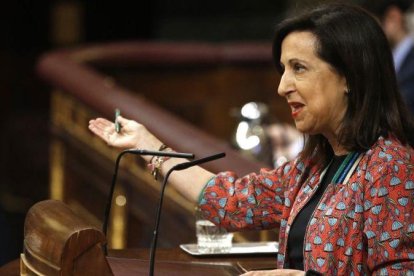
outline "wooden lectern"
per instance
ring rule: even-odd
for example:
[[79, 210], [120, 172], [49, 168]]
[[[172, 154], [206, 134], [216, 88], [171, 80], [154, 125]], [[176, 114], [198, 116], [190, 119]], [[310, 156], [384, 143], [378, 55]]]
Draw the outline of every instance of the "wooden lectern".
[[[24, 234], [24, 247], [20, 262], [20, 275], [45, 275], [50, 276], [57, 275], [66, 276], [71, 275], [75, 276], [84, 275], [115, 275], [119, 276], [140, 275], [147, 275], [149, 270], [149, 260], [141, 254], [148, 255], [148, 249], [141, 252], [132, 250], [133, 254], [129, 254], [128, 250], [124, 250], [113, 256], [104, 256], [103, 247], [105, 240], [103, 233], [75, 215], [63, 202], [55, 200], [46, 200], [36, 204], [31, 208], [26, 216]], [[252, 258], [220, 258], [196, 259], [177, 250], [160, 250], [160, 260], [156, 262], [156, 275], [239, 275], [244, 271], [243, 267], [251, 267]], [[275, 256], [264, 258], [254, 259], [254, 268], [271, 267], [275, 264]]]
[[[130, 254], [118, 257], [105, 257], [102, 247], [105, 242], [105, 237], [102, 232], [81, 219], [62, 202], [55, 200], [46, 200], [36, 204], [27, 212], [24, 228], [24, 241], [23, 252], [20, 258], [20, 275], [45, 275], [49, 276], [58, 275], [64, 276], [73, 275], [116, 275], [120, 276], [133, 275], [147, 275], [149, 268], [148, 260], [141, 257], [132, 259]], [[162, 260], [157, 262], [156, 271], [161, 275], [239, 275], [242, 271], [238, 266], [231, 262], [200, 260], [194, 261], [188, 257], [180, 257], [180, 252], [167, 251], [167, 260], [161, 250]], [[178, 257], [172, 260], [170, 255]]]
[[35, 204], [28, 212], [25, 220], [24, 231], [24, 251], [21, 255], [21, 275], [113, 275], [110, 267], [103, 253], [102, 247], [105, 242], [105, 237], [101, 231], [95, 228], [75, 215], [64, 203], [56, 200], [47, 200]]

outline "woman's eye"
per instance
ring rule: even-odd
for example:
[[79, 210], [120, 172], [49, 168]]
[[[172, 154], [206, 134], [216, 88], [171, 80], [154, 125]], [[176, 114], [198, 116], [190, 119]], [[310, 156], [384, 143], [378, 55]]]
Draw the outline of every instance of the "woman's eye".
[[306, 69], [303, 65], [299, 64], [295, 64], [293, 65], [294, 71], [299, 73], [304, 71]]

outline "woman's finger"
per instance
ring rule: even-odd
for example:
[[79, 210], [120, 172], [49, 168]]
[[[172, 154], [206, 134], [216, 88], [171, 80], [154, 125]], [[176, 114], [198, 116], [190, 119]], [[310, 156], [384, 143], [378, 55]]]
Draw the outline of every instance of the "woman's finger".
[[95, 126], [96, 125], [90, 125], [89, 128], [92, 132], [102, 139], [106, 141], [108, 137], [108, 136], [104, 130]]
[[95, 123], [97, 127], [104, 128], [109, 128], [114, 127], [114, 123], [105, 119], [101, 118], [97, 118]]
[[120, 115], [118, 117], [118, 121], [121, 125], [125, 125], [131, 121], [125, 118]]

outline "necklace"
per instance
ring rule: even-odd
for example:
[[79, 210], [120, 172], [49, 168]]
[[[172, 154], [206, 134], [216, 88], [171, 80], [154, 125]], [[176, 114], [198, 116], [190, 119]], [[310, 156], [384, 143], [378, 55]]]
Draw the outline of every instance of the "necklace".
[[348, 174], [352, 173], [352, 172], [355, 167], [354, 165], [357, 160], [359, 160], [359, 158], [358, 158], [361, 154], [357, 152], [353, 152], [349, 153], [341, 164], [339, 168], [332, 179], [332, 183], [342, 183]]

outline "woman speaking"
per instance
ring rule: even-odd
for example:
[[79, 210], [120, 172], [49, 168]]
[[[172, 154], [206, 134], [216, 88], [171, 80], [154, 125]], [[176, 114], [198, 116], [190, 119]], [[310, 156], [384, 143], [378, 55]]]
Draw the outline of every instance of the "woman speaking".
[[[297, 275], [312, 274], [341, 275], [414, 275], [414, 149], [414, 126], [399, 93], [391, 53], [385, 36], [379, 24], [370, 14], [358, 7], [335, 4], [328, 4], [288, 19], [278, 25], [273, 46], [274, 60], [281, 76], [277, 93], [286, 99], [297, 129], [307, 136], [303, 150], [296, 159], [276, 169], [265, 169], [240, 178], [232, 172], [226, 171], [215, 175], [199, 167], [177, 172], [170, 179], [170, 183], [190, 199], [197, 201], [205, 217], [231, 231], [247, 229], [267, 229], [279, 227], [279, 251], [277, 261], [278, 270], [248, 272], [247, 275]], [[171, 150], [155, 137], [141, 124], [121, 117], [119, 121], [122, 127], [117, 133], [113, 123], [103, 118], [91, 120], [89, 129], [113, 147]], [[154, 158], [151, 165], [154, 174], [164, 173], [181, 161], [163, 158]]]

